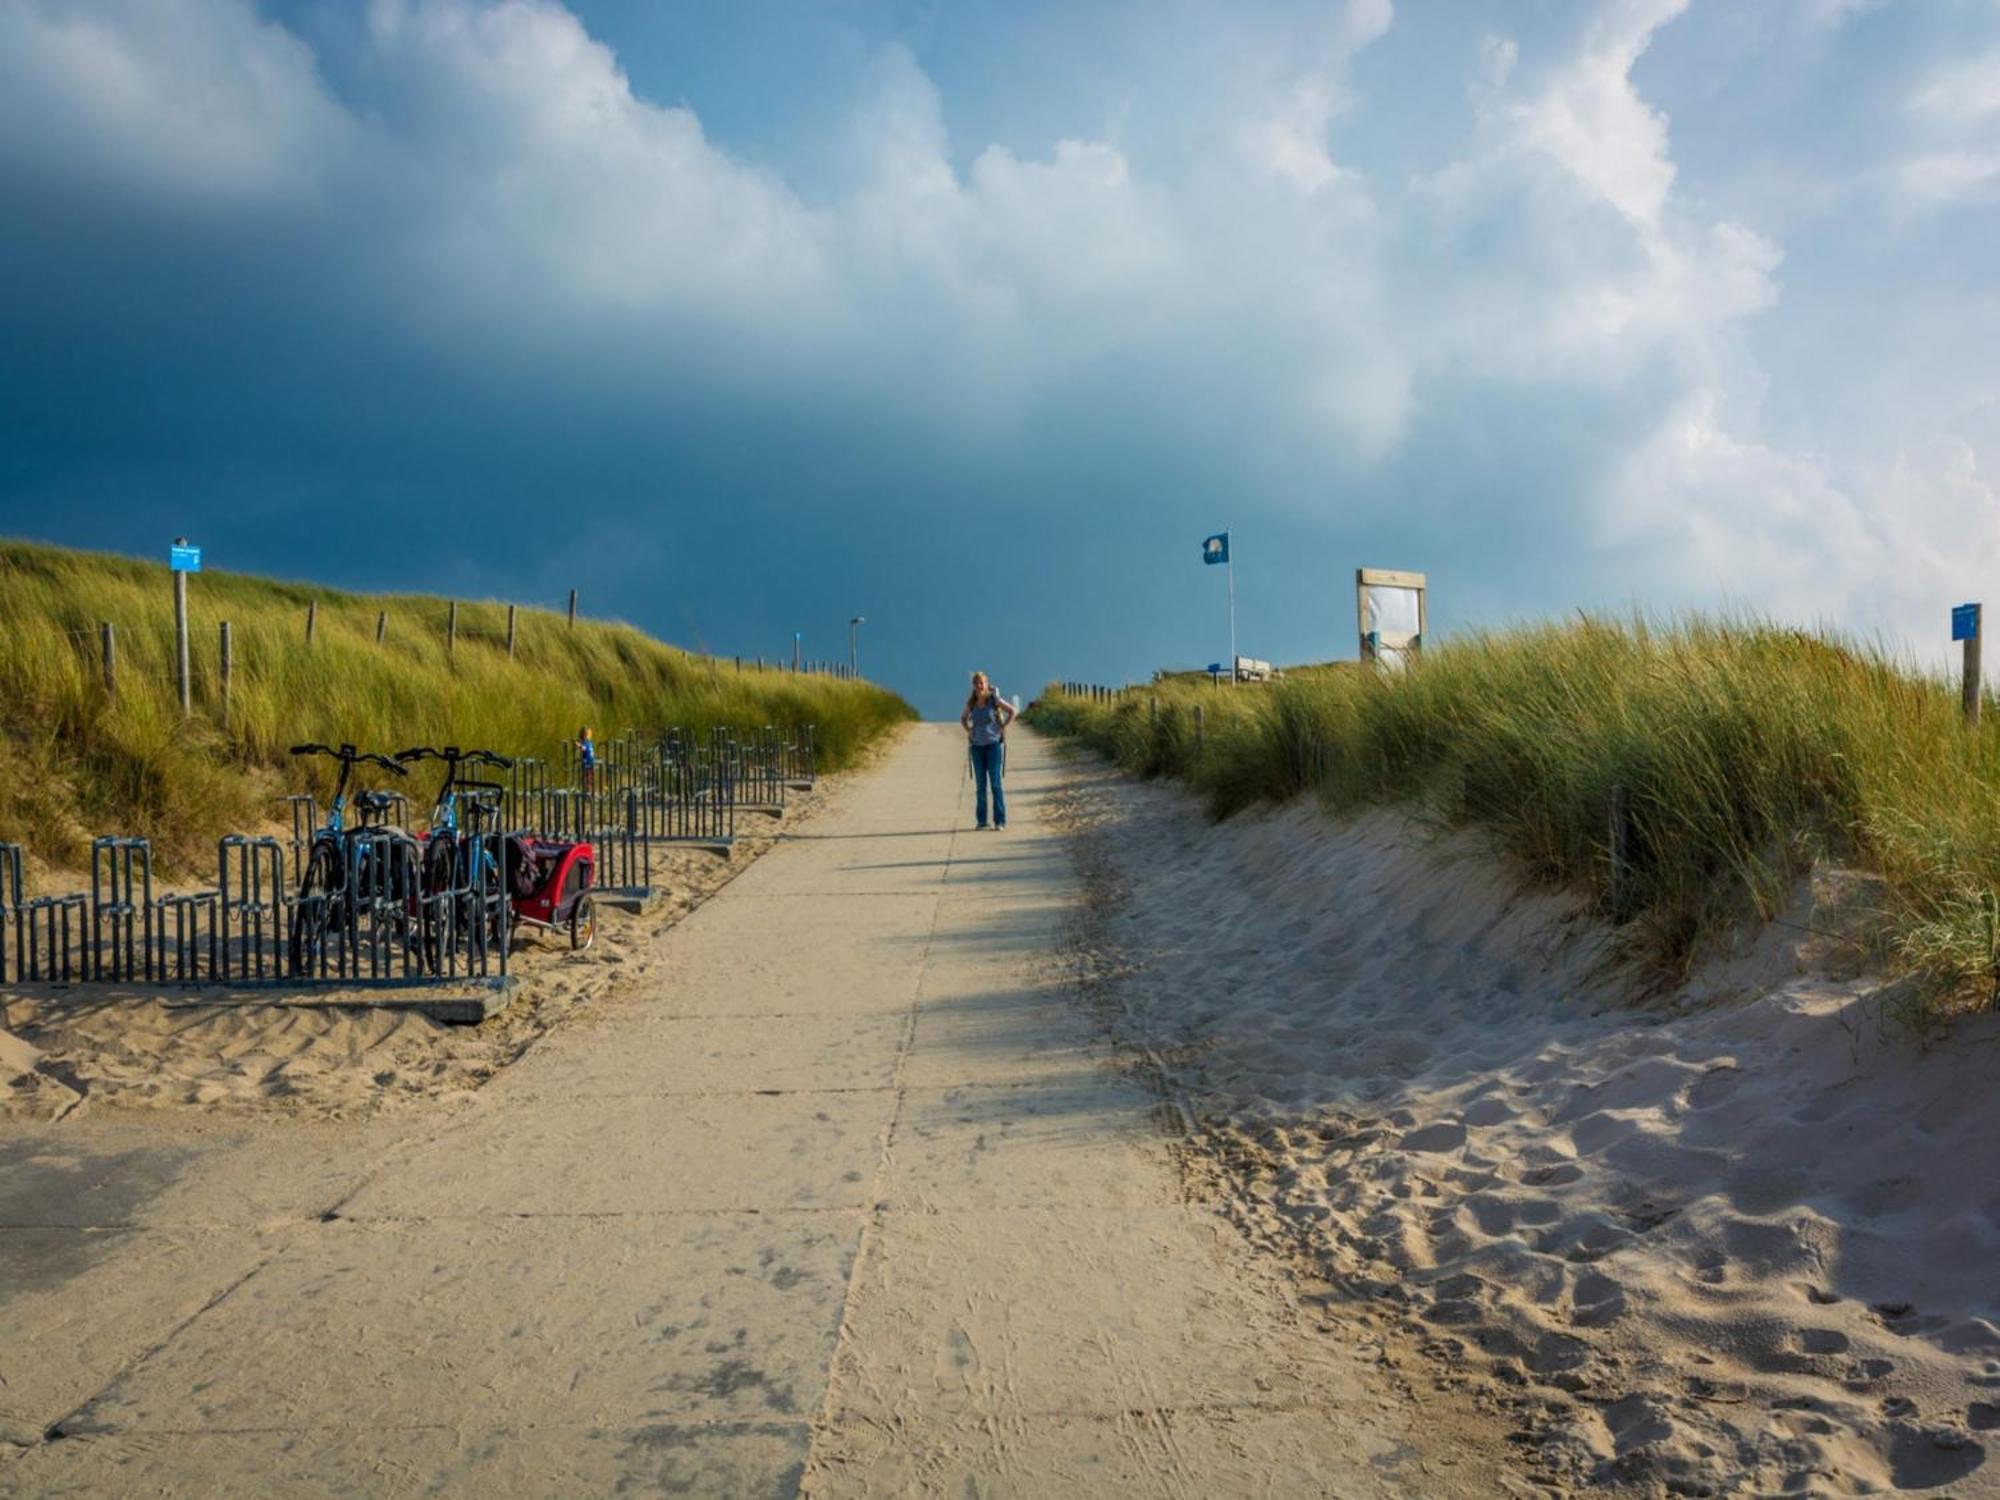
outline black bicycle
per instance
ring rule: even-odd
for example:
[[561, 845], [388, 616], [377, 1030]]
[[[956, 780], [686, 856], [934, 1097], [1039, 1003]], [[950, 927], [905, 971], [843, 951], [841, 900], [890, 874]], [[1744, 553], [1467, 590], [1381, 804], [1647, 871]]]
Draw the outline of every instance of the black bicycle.
[[462, 767], [479, 765], [507, 771], [514, 765], [510, 758], [488, 750], [420, 746], [398, 751], [393, 759], [407, 767], [431, 758], [445, 763], [445, 776], [433, 801], [430, 825], [419, 838], [421, 849], [420, 885], [421, 929], [426, 965], [434, 972], [442, 972], [451, 946], [450, 932], [478, 933], [481, 943], [492, 949], [504, 940], [507, 917], [503, 872], [490, 834], [497, 829], [506, 788], [498, 783], [465, 776]]
[[397, 798], [387, 793], [362, 791], [352, 798], [358, 827], [347, 828], [348, 788], [357, 765], [375, 765], [401, 778], [408, 774], [406, 767], [383, 755], [358, 751], [351, 743], [333, 747], [312, 743], [290, 746], [292, 756], [325, 755], [340, 764], [326, 823], [315, 831], [305, 857], [290, 919], [289, 952], [292, 974], [306, 978], [322, 961], [331, 941], [342, 933], [352, 934], [363, 901], [377, 901], [407, 912], [418, 886], [417, 845], [414, 838], [384, 826]]

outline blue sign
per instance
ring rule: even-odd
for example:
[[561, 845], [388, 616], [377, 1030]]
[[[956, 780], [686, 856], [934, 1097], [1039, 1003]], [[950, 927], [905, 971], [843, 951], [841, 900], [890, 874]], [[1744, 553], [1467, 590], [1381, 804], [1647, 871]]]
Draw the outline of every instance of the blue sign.
[[1204, 563], [1209, 565], [1229, 563], [1229, 534], [1225, 532], [1209, 536], [1202, 543]]
[[1972, 640], [1978, 637], [1979, 609], [1978, 604], [1964, 604], [1953, 608], [1951, 617], [1952, 623], [1952, 634], [1951, 638], [1954, 642]]
[[176, 545], [170, 548], [170, 571], [196, 573], [201, 572], [201, 550], [198, 546]]

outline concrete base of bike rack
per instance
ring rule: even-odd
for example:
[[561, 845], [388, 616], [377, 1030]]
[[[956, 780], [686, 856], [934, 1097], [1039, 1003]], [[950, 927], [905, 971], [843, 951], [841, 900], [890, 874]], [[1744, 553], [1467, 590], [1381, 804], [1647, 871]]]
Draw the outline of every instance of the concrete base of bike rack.
[[478, 1024], [506, 1010], [518, 991], [520, 981], [512, 975], [500, 978], [464, 980], [464, 988], [421, 987], [365, 992], [350, 991], [324, 999], [283, 1000], [277, 1003], [302, 1007], [369, 1009], [418, 1013], [440, 1022], [456, 1024]]
[[658, 898], [661, 892], [650, 886], [617, 888], [597, 888], [593, 893], [593, 901], [607, 908], [635, 915], [643, 914]]

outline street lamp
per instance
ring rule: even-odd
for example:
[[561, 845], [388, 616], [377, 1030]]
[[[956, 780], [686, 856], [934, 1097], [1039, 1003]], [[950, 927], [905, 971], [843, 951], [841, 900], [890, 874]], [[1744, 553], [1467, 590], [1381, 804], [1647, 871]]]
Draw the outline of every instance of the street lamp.
[[849, 622], [850, 632], [850, 676], [858, 676], [858, 663], [856, 639], [858, 626], [865, 623], [865, 617], [857, 616], [851, 618]]

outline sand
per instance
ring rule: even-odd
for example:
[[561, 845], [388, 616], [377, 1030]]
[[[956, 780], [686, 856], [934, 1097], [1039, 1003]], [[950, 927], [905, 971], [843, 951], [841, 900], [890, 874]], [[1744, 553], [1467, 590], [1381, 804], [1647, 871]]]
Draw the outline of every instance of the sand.
[[[726, 854], [690, 848], [654, 851], [656, 900], [636, 916], [599, 906], [598, 936], [589, 950], [572, 954], [563, 934], [523, 935], [509, 958], [519, 988], [505, 1012], [477, 1026], [443, 1023], [418, 1014], [366, 1008], [366, 994], [328, 990], [246, 991], [126, 987], [0, 987], [0, 1118], [54, 1119], [79, 1110], [189, 1108], [230, 1116], [278, 1113], [328, 1119], [355, 1118], [461, 1098], [484, 1085], [554, 1027], [618, 1006], [627, 990], [653, 973], [663, 935], [766, 850], [784, 830], [809, 826], [838, 796], [839, 778], [823, 778], [814, 792], [794, 792], [783, 820], [755, 812], [738, 815], [738, 838]], [[81, 882], [55, 875], [42, 888], [71, 888]]]
[[1212, 824], [1185, 795], [1080, 761], [1060, 807], [1094, 896], [1077, 954], [1121, 1030], [1160, 1065], [1196, 1123], [1187, 1168], [1214, 1178], [1253, 1233], [1337, 1287], [1334, 1337], [1384, 1339], [1506, 1417], [1528, 1471], [1561, 1493], [1609, 1484], [1643, 1494], [2000, 1494], [1986, 1434], [2000, 1423], [2000, 1093], [1992, 1085], [2000, 1018], [1980, 1017], [1927, 1051], [1885, 1019], [1894, 991], [1838, 966], [1843, 946], [1801, 930], [1833, 924], [1856, 883], [1830, 871], [1790, 915], [1670, 992], [1619, 956], [1615, 935], [1567, 896], [1530, 887], [1472, 834], [1445, 834], [1388, 812], [1340, 822], [1305, 804]]

